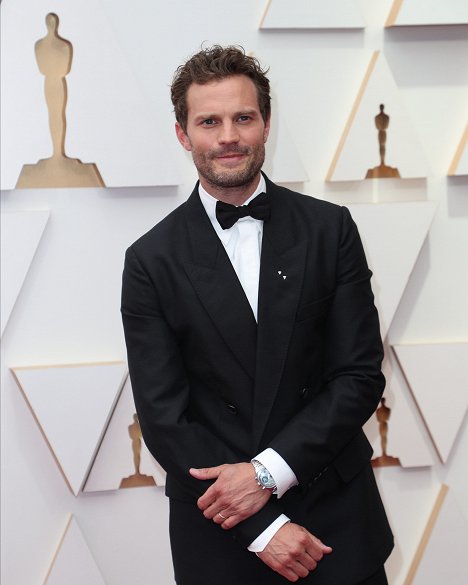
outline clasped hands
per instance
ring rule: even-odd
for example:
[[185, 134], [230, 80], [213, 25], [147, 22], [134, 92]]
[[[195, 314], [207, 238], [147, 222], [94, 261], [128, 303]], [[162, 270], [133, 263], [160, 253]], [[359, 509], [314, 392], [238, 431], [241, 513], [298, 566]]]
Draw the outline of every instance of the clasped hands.
[[[261, 510], [271, 496], [271, 491], [260, 487], [256, 480], [253, 466], [249, 463], [238, 463], [236, 464], [226, 464], [214, 467], [189, 470], [192, 477], [201, 480], [216, 480], [198, 500], [198, 506], [206, 518], [218, 524], [226, 531]], [[279, 529], [262, 552], [257, 553], [258, 557], [273, 570], [292, 582], [306, 576], [316, 568], [323, 555], [331, 553], [332, 549], [326, 545], [300, 525], [289, 522]]]

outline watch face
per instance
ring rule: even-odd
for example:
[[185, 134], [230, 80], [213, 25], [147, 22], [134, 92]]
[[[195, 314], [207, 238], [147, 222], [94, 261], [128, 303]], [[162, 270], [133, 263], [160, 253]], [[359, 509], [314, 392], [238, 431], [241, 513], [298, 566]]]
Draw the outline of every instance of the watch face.
[[258, 480], [263, 487], [270, 488], [274, 487], [274, 481], [272, 477], [268, 471], [266, 470], [261, 470], [258, 475]]

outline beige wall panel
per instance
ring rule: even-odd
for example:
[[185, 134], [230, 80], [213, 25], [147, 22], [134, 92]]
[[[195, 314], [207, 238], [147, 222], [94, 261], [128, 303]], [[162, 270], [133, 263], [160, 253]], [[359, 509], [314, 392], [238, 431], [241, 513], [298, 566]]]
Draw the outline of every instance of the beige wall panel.
[[381, 53], [375, 52], [369, 61], [365, 74], [327, 175], [327, 180], [341, 181], [365, 180], [368, 170], [380, 165], [380, 140], [375, 118], [380, 114], [379, 105], [384, 104], [384, 111], [389, 117], [389, 123], [386, 131], [385, 156], [385, 164], [399, 172], [399, 176], [403, 179], [426, 177], [429, 171], [426, 157], [415, 131], [385, 57]]
[[11, 368], [37, 422], [63, 474], [65, 480], [74, 494], [78, 495], [85, 480], [127, 375], [126, 363], [121, 362], [116, 363], [22, 368]]
[[468, 3], [464, 0], [394, 0], [387, 21], [386, 26], [436, 25], [464, 24], [468, 24]]
[[[264, 170], [273, 181], [284, 184], [306, 182], [309, 178], [307, 172], [302, 162], [301, 156], [288, 127], [287, 122], [281, 115], [277, 108], [273, 108], [270, 132], [266, 149], [266, 154]], [[275, 103], [276, 97], [273, 92], [272, 98]]]
[[[388, 456], [397, 460], [381, 463], [385, 467], [390, 465], [402, 468], [422, 467], [434, 465], [437, 459], [432, 443], [410, 391], [392, 353], [388, 350], [383, 370], [386, 380], [386, 388], [384, 394], [386, 407], [390, 409], [386, 432], [386, 452]], [[379, 424], [375, 413], [366, 424], [364, 428], [374, 450], [374, 459], [382, 456], [383, 449], [382, 436], [382, 429]]]
[[448, 173], [451, 176], [468, 175], [468, 124], [467, 124], [464, 132], [457, 149], [449, 170]]
[[105, 582], [99, 570], [80, 529], [74, 517], [70, 517], [66, 528], [47, 576], [43, 585], [105, 585]]
[[[128, 377], [106, 431], [83, 491], [97, 491], [114, 490], [123, 487], [165, 486], [165, 472], [150, 454], [143, 441], [134, 420], [135, 410], [131, 388], [131, 383]], [[139, 473], [136, 469], [137, 464]]]
[[142, 87], [135, 82], [135, 73], [98, 0], [84, 0], [80, 2], [53, 0], [16, 0], [2, 4], [2, 27], [1, 76], [2, 86], [10, 88], [8, 92], [2, 92], [1, 163], [1, 185], [4, 190], [14, 188], [23, 165], [34, 163], [51, 155], [52, 148], [44, 92], [44, 76], [39, 72], [34, 52], [34, 44], [46, 35], [45, 16], [54, 11], [60, 18], [59, 33], [73, 45], [73, 57], [70, 73], [66, 77], [68, 96], [66, 111], [67, 126], [64, 152], [71, 158], [78, 158], [84, 163], [95, 163], [107, 187], [154, 185], [175, 185], [181, 181], [167, 89], [168, 79], [161, 80], [162, 100], [152, 102]]
[[446, 463], [468, 408], [468, 343], [427, 343], [429, 344], [395, 345], [394, 350], [420, 410], [441, 460]]
[[443, 485], [437, 497], [406, 579], [403, 585], [426, 585], [430, 583], [442, 583], [446, 585], [460, 585], [468, 582], [468, 566], [466, 562], [466, 552], [468, 548], [468, 524], [462, 514], [452, 491], [448, 486]]
[[302, 0], [289, 0], [285, 3], [281, 0], [268, 0], [260, 25], [260, 29], [309, 29], [332, 28], [363, 28], [365, 25], [357, 3], [353, 0]]
[[1, 240], [0, 251], [1, 255], [0, 266], [1, 274], [0, 279], [1, 291], [0, 310], [1, 334], [2, 336], [29, 269], [49, 218], [49, 211], [40, 212], [6, 212], [1, 214], [1, 223], [0, 234]]
[[[385, 565], [390, 585], [403, 585], [416, 553], [421, 537], [431, 513], [433, 506], [441, 485], [440, 481], [432, 468], [422, 468], [415, 470], [403, 469], [399, 467], [383, 467], [374, 469], [377, 481], [395, 538], [395, 547]], [[427, 585], [441, 585], [437, 581], [428, 581]]]
[[[379, 310], [382, 338], [386, 336], [421, 248], [429, 230], [436, 208], [435, 204], [431, 202], [415, 202], [411, 203], [393, 203], [349, 205], [352, 214], [358, 226], [365, 249], [368, 263], [373, 273], [372, 284], [377, 306]], [[397, 231], [399, 237], [394, 237]]]

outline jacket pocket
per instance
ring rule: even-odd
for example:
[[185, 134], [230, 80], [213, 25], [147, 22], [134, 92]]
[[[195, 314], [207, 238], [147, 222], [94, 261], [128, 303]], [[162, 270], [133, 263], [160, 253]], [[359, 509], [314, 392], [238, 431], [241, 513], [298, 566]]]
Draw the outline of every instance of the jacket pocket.
[[301, 306], [298, 310], [296, 314], [296, 320], [297, 322], [319, 317], [325, 314], [332, 300], [334, 295], [331, 294], [312, 302]]

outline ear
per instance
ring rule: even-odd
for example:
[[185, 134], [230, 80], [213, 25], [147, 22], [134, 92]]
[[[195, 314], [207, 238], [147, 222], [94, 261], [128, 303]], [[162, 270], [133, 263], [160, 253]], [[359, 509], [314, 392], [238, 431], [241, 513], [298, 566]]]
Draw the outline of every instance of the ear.
[[179, 141], [185, 150], [189, 151], [193, 150], [188, 136], [182, 128], [178, 121], [177, 123], [176, 121], [175, 128], [176, 134]]
[[265, 123], [263, 138], [265, 144], [267, 142], [270, 130], [270, 122], [271, 118], [270, 115]]

